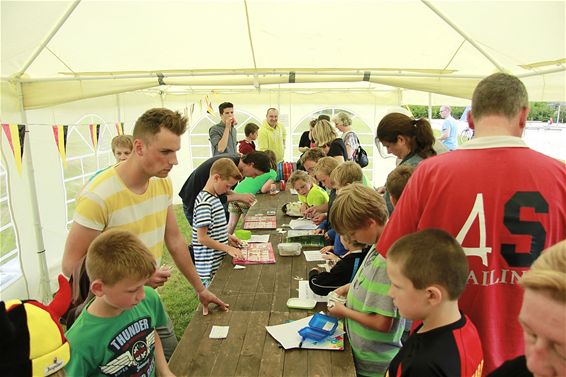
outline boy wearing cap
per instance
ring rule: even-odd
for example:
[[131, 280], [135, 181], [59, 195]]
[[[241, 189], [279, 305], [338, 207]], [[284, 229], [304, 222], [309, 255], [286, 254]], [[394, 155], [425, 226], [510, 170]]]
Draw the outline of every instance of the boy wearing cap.
[[85, 308], [66, 335], [71, 345], [71, 360], [65, 369], [69, 376], [126, 376], [133, 375], [156, 376], [156, 369], [160, 375], [171, 375], [163, 351], [159, 337], [154, 328], [166, 325], [166, 315], [156, 292], [150, 287], [145, 285], [156, 269], [155, 259], [144, 244], [133, 233], [119, 230], [108, 230], [99, 236], [91, 243], [86, 258], [86, 270], [91, 282], [90, 288], [95, 297]]

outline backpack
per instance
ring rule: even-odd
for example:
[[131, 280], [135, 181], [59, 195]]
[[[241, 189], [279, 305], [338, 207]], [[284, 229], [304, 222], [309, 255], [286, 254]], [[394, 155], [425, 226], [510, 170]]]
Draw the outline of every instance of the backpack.
[[366, 167], [369, 163], [369, 161], [367, 153], [363, 148], [360, 143], [356, 135], [356, 137], [359, 145], [353, 155], [353, 161], [357, 163], [362, 168]]

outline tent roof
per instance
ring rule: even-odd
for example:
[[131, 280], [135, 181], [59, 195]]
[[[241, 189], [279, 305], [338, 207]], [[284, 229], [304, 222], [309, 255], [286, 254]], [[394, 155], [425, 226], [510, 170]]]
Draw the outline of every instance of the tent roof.
[[469, 98], [478, 80], [496, 71], [505, 71], [523, 78], [532, 100], [565, 101], [566, 63], [565, 1], [440, 1], [311, 0], [289, 1], [261, 0], [110, 1], [1, 1], [1, 74], [4, 79], [21, 80], [25, 108], [33, 108], [102, 95], [155, 87], [183, 89], [189, 92], [233, 87], [245, 90], [277, 89], [281, 86], [293, 91], [293, 83], [308, 83], [307, 88], [316, 86], [321, 82], [354, 83], [352, 87], [374, 90], [389, 86]]

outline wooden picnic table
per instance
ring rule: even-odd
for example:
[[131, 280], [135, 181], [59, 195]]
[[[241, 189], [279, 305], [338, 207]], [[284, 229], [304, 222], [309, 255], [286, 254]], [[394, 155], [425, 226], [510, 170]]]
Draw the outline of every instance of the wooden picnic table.
[[[300, 319], [326, 308], [326, 304], [320, 303], [311, 311], [287, 308], [286, 303], [289, 298], [298, 296], [298, 278], [306, 279], [310, 269], [320, 262], [306, 262], [305, 256], [283, 257], [278, 255], [277, 244], [284, 240], [285, 235], [272, 230], [253, 230], [254, 234], [269, 234], [276, 258], [276, 264], [247, 265], [245, 269], [234, 270], [230, 256], [225, 258], [209, 289], [230, 305], [230, 311], [224, 312], [213, 310], [206, 316], [202, 316], [202, 307], [197, 309], [169, 363], [171, 370], [178, 376], [338, 376], [342, 377], [355, 376], [355, 369], [350, 345], [346, 337], [344, 351], [309, 350], [294, 349], [285, 351], [266, 331], [265, 326], [282, 324], [290, 320]], [[262, 194], [257, 196], [258, 203], [250, 209], [249, 214], [265, 213], [269, 210], [277, 210], [277, 228], [293, 219], [282, 213], [282, 207], [285, 203], [298, 199], [287, 191], [276, 195]], [[209, 335], [213, 325], [230, 327], [227, 339], [210, 339]]]

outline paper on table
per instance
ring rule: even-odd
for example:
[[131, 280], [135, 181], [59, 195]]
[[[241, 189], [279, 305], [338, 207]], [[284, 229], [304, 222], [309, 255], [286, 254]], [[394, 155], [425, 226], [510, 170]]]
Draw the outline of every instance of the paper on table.
[[268, 234], [263, 235], [259, 235], [253, 234], [249, 240], [246, 241], [249, 243], [265, 243], [269, 242], [270, 235]]
[[303, 252], [305, 256], [307, 262], [319, 261], [323, 261], [325, 260], [319, 250], [304, 250]]
[[[302, 338], [298, 332], [302, 328], [307, 327], [309, 322], [313, 316], [311, 316], [295, 321], [279, 325], [271, 326], [266, 326], [266, 329], [271, 336], [278, 342], [279, 342], [284, 349], [299, 348]], [[344, 332], [339, 326], [332, 335], [320, 342], [316, 342], [309, 340], [305, 340], [300, 348], [307, 349], [318, 349], [339, 350], [343, 350], [343, 338]]]
[[210, 333], [209, 338], [216, 339], [223, 339], [227, 337], [229, 329], [229, 326], [213, 326]]
[[309, 281], [303, 280], [304, 281], [299, 281], [299, 286], [298, 290], [299, 294], [299, 298], [304, 299], [314, 299], [318, 302], [327, 302], [328, 300], [326, 296], [321, 296], [316, 294], [310, 289], [309, 285]]
[[290, 221], [289, 225], [291, 229], [298, 229], [313, 230], [317, 228], [317, 226], [313, 221], [306, 219], [294, 219]]
[[298, 193], [295, 189], [291, 188], [290, 191], [291, 195], [298, 195]]

